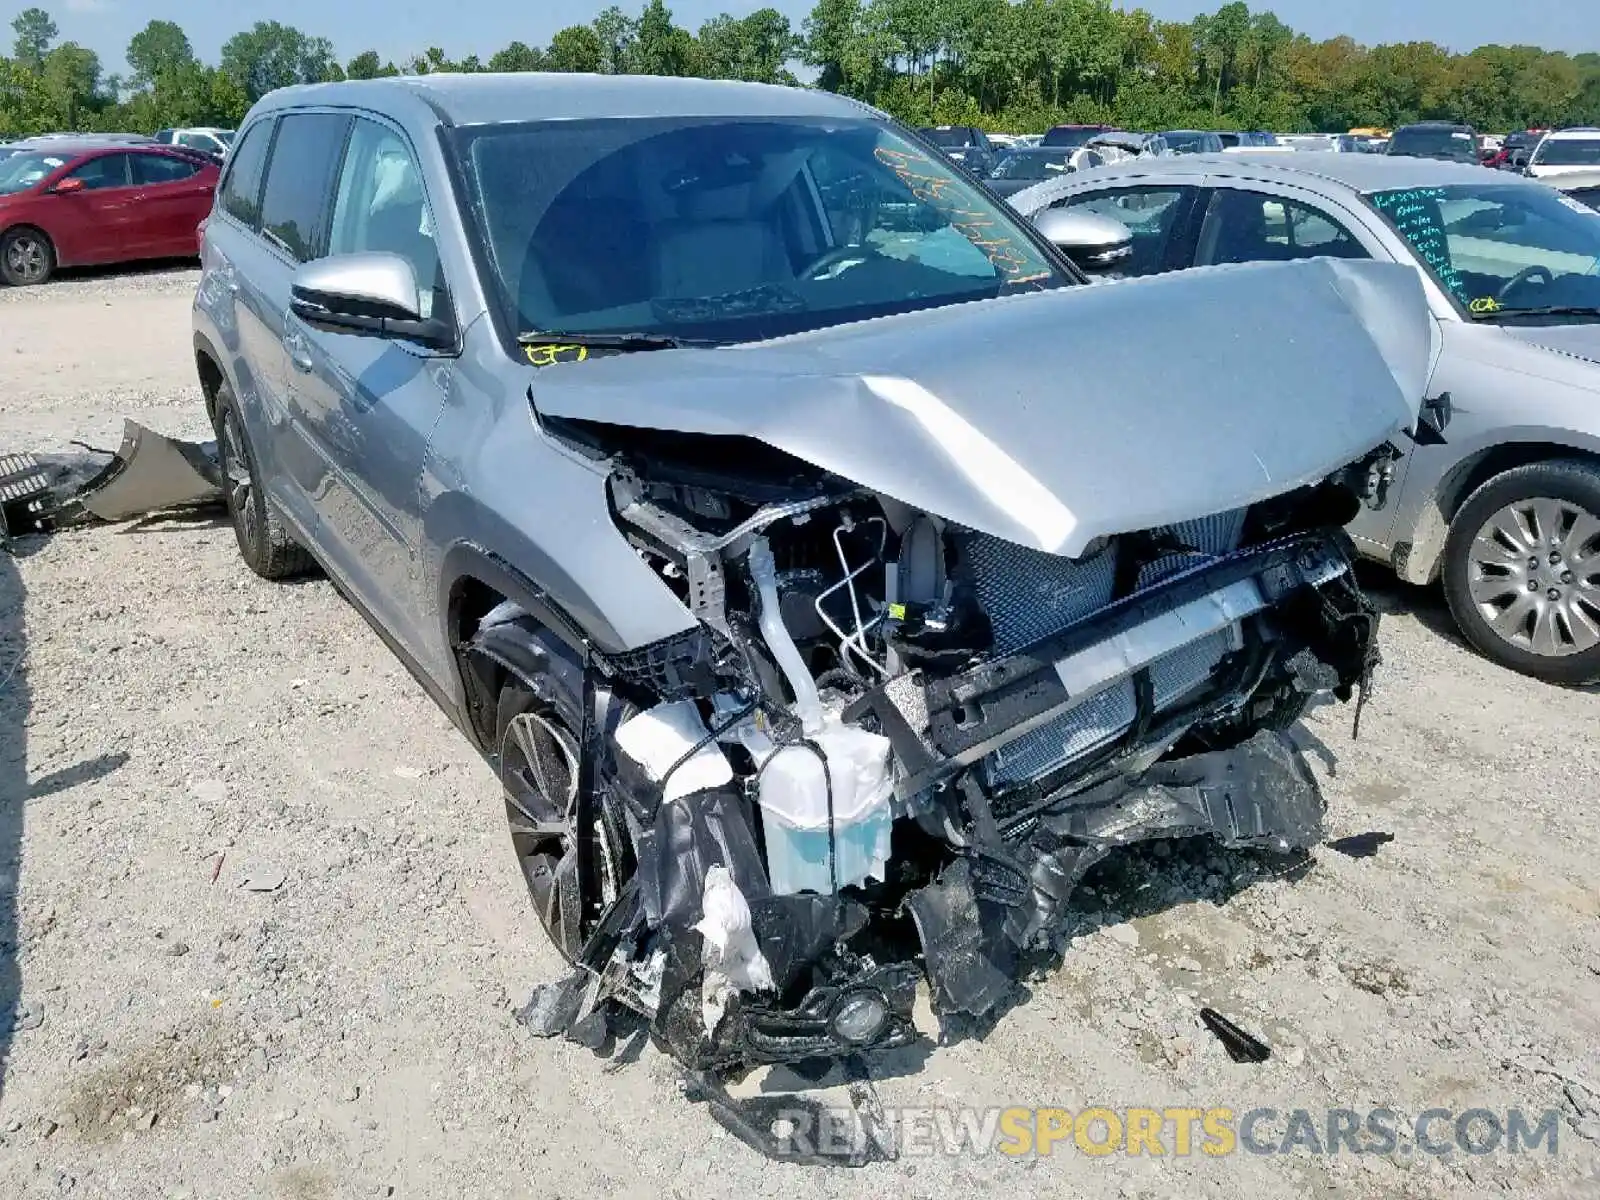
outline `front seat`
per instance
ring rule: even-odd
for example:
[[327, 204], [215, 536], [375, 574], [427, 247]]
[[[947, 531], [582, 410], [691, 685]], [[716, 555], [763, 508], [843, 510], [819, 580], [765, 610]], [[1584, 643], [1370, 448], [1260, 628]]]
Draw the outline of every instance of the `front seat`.
[[782, 241], [767, 222], [745, 219], [670, 220], [657, 227], [655, 241], [656, 293], [663, 298], [680, 299], [702, 298], [749, 290], [767, 284], [792, 281], [793, 277]]

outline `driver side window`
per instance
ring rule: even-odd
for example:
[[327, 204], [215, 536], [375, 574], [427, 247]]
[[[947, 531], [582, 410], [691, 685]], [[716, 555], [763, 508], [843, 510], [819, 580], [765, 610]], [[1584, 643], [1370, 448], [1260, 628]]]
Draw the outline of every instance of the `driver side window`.
[[418, 282], [423, 318], [431, 316], [443, 284], [433, 222], [423, 189], [420, 168], [403, 138], [388, 127], [360, 117], [355, 122], [337, 188], [328, 253], [395, 252], [410, 264]]

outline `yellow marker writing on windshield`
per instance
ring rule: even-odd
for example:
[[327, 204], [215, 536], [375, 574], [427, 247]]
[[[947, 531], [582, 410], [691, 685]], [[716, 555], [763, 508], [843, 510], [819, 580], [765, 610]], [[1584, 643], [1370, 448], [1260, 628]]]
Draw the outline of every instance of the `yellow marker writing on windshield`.
[[588, 348], [581, 345], [568, 345], [550, 344], [525, 347], [525, 353], [530, 364], [536, 367], [545, 367], [565, 362], [583, 362], [588, 356]]
[[1486, 296], [1473, 299], [1469, 305], [1470, 311], [1478, 314], [1498, 312], [1502, 307], [1497, 298]]

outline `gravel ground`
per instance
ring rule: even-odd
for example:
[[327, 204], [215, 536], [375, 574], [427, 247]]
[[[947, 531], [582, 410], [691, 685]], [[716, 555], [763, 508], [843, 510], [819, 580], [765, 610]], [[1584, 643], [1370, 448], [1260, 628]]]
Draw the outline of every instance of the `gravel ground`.
[[[1160, 845], [1110, 863], [1081, 901], [1062, 959], [986, 1037], [895, 1055], [874, 1065], [886, 1106], [1151, 1106], [1396, 1109], [1403, 1129], [1427, 1108], [1560, 1111], [1557, 1153], [1387, 1154], [1088, 1157], [1064, 1142], [1050, 1156], [914, 1156], [856, 1171], [768, 1165], [681, 1097], [673, 1065], [654, 1050], [604, 1059], [570, 1043], [534, 1042], [512, 1020], [530, 987], [558, 970], [524, 897], [491, 774], [325, 580], [275, 587], [247, 573], [221, 523], [162, 521], [33, 540], [0, 569], [0, 1196], [233, 1197], [764, 1196], [905, 1197], [1594, 1196], [1600, 1188], [1600, 1096], [1558, 1075], [1600, 1086], [1600, 905], [1591, 840], [1600, 821], [1600, 698], [1546, 687], [1487, 666], [1452, 637], [1437, 595], [1373, 581], [1386, 610], [1385, 665], [1356, 742], [1345, 707], [1315, 713], [1301, 734], [1330, 796], [1332, 837], [1377, 833], [1364, 857], [1324, 849], [1301, 877], [1275, 877], [1262, 859]], [[114, 446], [125, 413], [170, 434], [205, 434], [188, 335], [193, 270], [85, 277], [0, 297], [0, 450], [60, 448], [70, 437]], [[1234, 1065], [1195, 1017], [1207, 1002], [1269, 1040], [1276, 1053], [1263, 1065]]]

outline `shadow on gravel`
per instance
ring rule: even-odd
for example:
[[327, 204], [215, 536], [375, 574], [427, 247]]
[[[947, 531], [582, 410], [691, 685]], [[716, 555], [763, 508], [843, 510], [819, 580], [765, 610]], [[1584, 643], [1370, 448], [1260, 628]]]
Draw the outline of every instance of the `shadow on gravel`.
[[1459, 632], [1438, 584], [1419, 585], [1402, 582], [1388, 569], [1378, 564], [1363, 560], [1357, 563], [1357, 576], [1363, 590], [1381, 614], [1408, 614], [1437, 636], [1457, 646], [1470, 650], [1470, 646]]
[[31, 702], [25, 664], [24, 590], [14, 557], [0, 548], [0, 1097], [4, 1094], [6, 1072], [15, 1028], [25, 1018], [20, 1009], [21, 984], [18, 892], [24, 811], [28, 790], [24, 725]]

